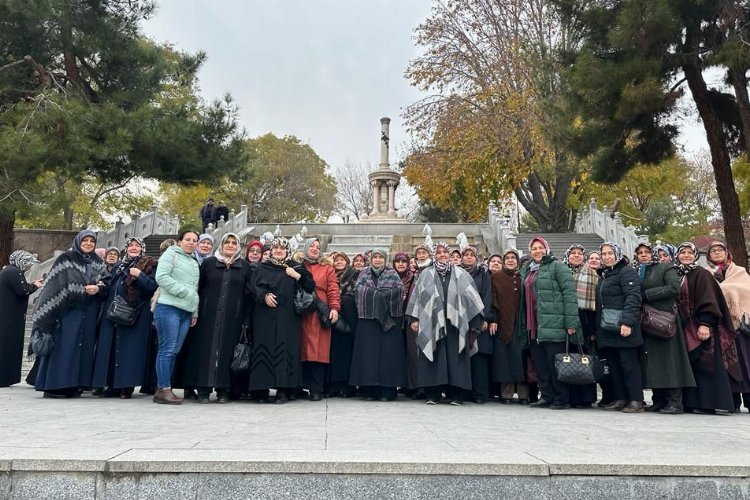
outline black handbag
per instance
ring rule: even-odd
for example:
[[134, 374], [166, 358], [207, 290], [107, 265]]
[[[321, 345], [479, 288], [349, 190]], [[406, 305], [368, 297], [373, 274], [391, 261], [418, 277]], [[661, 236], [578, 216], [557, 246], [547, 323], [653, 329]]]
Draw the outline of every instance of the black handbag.
[[312, 311], [314, 308], [314, 297], [313, 293], [307, 292], [300, 287], [298, 287], [294, 299], [294, 309], [297, 314], [302, 314], [306, 312]]
[[603, 331], [619, 333], [620, 331], [622, 311], [617, 309], [602, 309], [601, 312], [600, 325]]
[[106, 315], [107, 319], [119, 325], [128, 326], [132, 326], [137, 319], [139, 312], [139, 308], [132, 306], [122, 297], [116, 294], [113, 300], [107, 310]]
[[643, 303], [641, 315], [641, 329], [644, 334], [657, 339], [666, 340], [670, 340], [674, 338], [677, 332], [676, 315], [676, 307], [671, 311], [666, 312], [657, 309], [647, 303]]
[[578, 345], [579, 353], [569, 353], [569, 347], [570, 343], [569, 336], [566, 340], [566, 353], [555, 354], [554, 364], [557, 377], [560, 382], [575, 385], [588, 385], [596, 382], [595, 372], [597, 371], [596, 366], [598, 359], [596, 356], [584, 354], [580, 345]]
[[240, 341], [234, 346], [233, 357], [230, 366], [230, 370], [233, 372], [243, 372], [249, 370], [251, 353], [251, 345], [247, 336], [247, 326], [243, 326]]
[[34, 352], [37, 357], [44, 357], [51, 353], [54, 346], [54, 341], [51, 333], [43, 333], [39, 331], [35, 331], [32, 335], [30, 339], [31, 350]]

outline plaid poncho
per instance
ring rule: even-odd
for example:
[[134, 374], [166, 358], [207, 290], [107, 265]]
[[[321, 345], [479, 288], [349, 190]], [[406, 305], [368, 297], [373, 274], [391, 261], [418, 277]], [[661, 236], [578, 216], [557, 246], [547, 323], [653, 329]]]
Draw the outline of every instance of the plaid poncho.
[[[419, 322], [419, 330], [417, 338], [417, 344], [420, 349], [429, 360], [433, 362], [433, 354], [437, 346], [437, 342], [447, 335], [446, 320], [459, 331], [459, 353], [466, 347], [469, 330], [469, 322], [483, 311], [483, 303], [474, 285], [474, 280], [467, 272], [453, 265], [450, 273], [447, 297], [445, 297], [442, 283], [437, 271], [433, 268], [424, 269], [418, 276], [406, 310], [407, 315], [416, 318]], [[472, 350], [477, 346], [470, 346]]]
[[367, 267], [360, 272], [355, 285], [355, 300], [358, 312], [358, 317], [362, 319], [373, 319], [378, 321], [385, 332], [392, 329], [397, 324], [396, 319], [403, 317], [402, 294], [403, 286], [400, 278], [394, 269], [386, 267], [379, 276], [376, 284], [372, 274], [372, 267]]

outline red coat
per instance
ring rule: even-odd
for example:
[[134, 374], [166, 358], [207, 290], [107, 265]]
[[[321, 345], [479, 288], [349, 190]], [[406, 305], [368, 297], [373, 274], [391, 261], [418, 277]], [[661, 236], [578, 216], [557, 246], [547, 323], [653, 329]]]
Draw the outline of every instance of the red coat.
[[[331, 330], [322, 328], [317, 311], [305, 313], [302, 317], [301, 332], [301, 360], [314, 362], [329, 363], [330, 355]], [[312, 264], [304, 260], [304, 265], [311, 273], [315, 282], [317, 297], [328, 304], [330, 308], [340, 312], [341, 308], [340, 291], [335, 272], [332, 266], [318, 263]]]

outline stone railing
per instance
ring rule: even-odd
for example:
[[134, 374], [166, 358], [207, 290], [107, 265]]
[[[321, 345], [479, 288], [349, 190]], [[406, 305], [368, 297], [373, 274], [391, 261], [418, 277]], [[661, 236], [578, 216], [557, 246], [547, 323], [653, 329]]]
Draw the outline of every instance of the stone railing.
[[589, 205], [582, 210], [578, 212], [575, 225], [575, 232], [579, 234], [596, 234], [606, 241], [612, 241], [618, 243], [621, 247], [624, 255], [633, 256], [635, 249], [640, 242], [648, 242], [648, 235], [637, 235], [634, 226], [625, 226], [622, 221], [622, 217], [619, 211], [614, 213], [606, 206], [599, 210], [595, 200], [591, 199]]
[[248, 228], [248, 205], [241, 205], [240, 212], [235, 214], [233, 210], [229, 212], [228, 220], [224, 220], [223, 215], [216, 225], [210, 223], [205, 233], [212, 235], [217, 242], [227, 233], [232, 232], [238, 235], [242, 240], [247, 232], [253, 228]]
[[170, 217], [168, 213], [160, 214], [156, 205], [153, 205], [150, 212], [141, 215], [136, 213], [131, 216], [131, 221], [126, 223], [119, 217], [112, 230], [99, 232], [97, 238], [97, 246], [102, 247], [107, 247], [114, 246], [120, 248], [124, 243], [125, 239], [133, 236], [141, 238], [144, 238], [153, 234], [176, 234], [179, 230], [179, 221], [177, 217]]
[[508, 214], [501, 214], [494, 203], [492, 201], [489, 205], [488, 223], [492, 234], [501, 252], [511, 249], [516, 249], [516, 245], [518, 221], [518, 215], [514, 210]]

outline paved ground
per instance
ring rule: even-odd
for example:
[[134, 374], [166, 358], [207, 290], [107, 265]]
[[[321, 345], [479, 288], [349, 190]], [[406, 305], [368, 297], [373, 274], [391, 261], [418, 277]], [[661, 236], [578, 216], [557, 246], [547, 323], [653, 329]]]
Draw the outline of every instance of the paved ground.
[[281, 406], [243, 402], [203, 405], [191, 402], [175, 407], [153, 404], [150, 397], [136, 395], [132, 400], [100, 399], [87, 395], [77, 400], [46, 400], [31, 388], [22, 384], [0, 390], [0, 470], [151, 472], [289, 472], [523, 475], [576, 474], [750, 477], [750, 415], [708, 416], [609, 413], [598, 409], [557, 411], [496, 404], [453, 406], [443, 404], [435, 406], [404, 400], [388, 403], [335, 399], [314, 403], [302, 400]]

